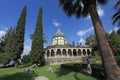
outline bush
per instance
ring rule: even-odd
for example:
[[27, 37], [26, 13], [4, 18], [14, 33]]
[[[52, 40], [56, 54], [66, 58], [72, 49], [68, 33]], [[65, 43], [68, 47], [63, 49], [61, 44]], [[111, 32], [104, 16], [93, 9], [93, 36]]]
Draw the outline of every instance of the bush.
[[120, 66], [120, 56], [115, 56], [115, 58], [119, 66]]
[[27, 63], [31, 62], [31, 60], [30, 55], [24, 55], [22, 61], [23, 63]]
[[80, 72], [82, 69], [86, 69], [87, 68], [87, 64], [77, 63], [70, 63], [66, 64], [61, 64], [61, 68], [63, 68], [71, 70], [76, 72]]

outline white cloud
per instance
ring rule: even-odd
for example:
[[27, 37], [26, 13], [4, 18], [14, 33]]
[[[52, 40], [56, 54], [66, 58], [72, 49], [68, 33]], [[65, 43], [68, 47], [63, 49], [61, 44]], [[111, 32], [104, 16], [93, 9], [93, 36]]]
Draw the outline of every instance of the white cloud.
[[78, 31], [77, 35], [81, 37], [85, 35], [87, 33], [93, 30], [93, 27], [88, 28], [90, 29], [82, 30]]
[[[104, 16], [104, 10], [99, 6], [97, 10], [98, 14], [100, 17]], [[90, 14], [89, 16], [85, 19], [90, 19]]]
[[79, 43], [82, 43], [82, 45], [85, 45], [85, 40], [82, 38], [80, 38]]
[[54, 26], [58, 27], [62, 24], [58, 22], [59, 21], [53, 20], [53, 22]]
[[109, 33], [113, 33], [111, 32], [114, 30], [115, 32], [120, 28], [116, 27], [112, 30], [110, 30]]
[[4, 36], [6, 32], [4, 31], [0, 31], [0, 39], [2, 35], [3, 36]]
[[28, 55], [31, 50], [31, 46], [24, 46], [24, 48], [22, 56], [24, 55]]
[[104, 10], [100, 7], [99, 6], [97, 11], [99, 15], [100, 16], [104, 16]]

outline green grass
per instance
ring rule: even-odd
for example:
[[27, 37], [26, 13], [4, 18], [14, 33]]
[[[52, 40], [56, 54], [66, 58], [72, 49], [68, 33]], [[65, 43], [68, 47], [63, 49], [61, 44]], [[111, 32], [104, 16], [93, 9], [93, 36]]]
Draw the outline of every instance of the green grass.
[[67, 70], [62, 68], [61, 69], [59, 65], [53, 66], [51, 66], [53, 69], [53, 72], [47, 72], [47, 70], [50, 66], [50, 65], [47, 65], [43, 67], [34, 68], [35, 73], [33, 74], [26, 74], [24, 73], [24, 69], [28, 67], [16, 68], [1, 68], [0, 71], [0, 80], [33, 80], [36, 78], [34, 77], [41, 76], [45, 76], [49, 78], [49, 80], [98, 80], [90, 76], [82, 74], [83, 73], [77, 73], [73, 71], [69, 70]]

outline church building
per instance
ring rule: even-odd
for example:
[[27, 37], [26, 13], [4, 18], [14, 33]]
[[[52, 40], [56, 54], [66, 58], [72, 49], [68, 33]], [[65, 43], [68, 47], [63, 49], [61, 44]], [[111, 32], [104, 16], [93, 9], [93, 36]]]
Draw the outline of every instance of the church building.
[[58, 31], [53, 35], [51, 43], [46, 49], [45, 47], [45, 59], [48, 63], [49, 61], [49, 64], [53, 65], [58, 64], [68, 63], [75, 62], [82, 62], [82, 58], [85, 57], [87, 57], [91, 55], [92, 48], [88, 47], [78, 46], [73, 46], [69, 44], [65, 35], [63, 35], [65, 34], [61, 32], [59, 28]]

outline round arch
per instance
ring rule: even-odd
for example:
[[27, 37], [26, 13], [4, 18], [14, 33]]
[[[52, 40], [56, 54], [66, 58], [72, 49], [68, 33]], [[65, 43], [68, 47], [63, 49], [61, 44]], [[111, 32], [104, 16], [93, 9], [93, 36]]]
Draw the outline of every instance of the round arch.
[[83, 55], [86, 56], [86, 51], [87, 50], [83, 49]]
[[59, 58], [61, 55], [61, 50], [59, 49], [57, 49], [57, 52], [56, 54]]
[[67, 56], [66, 49], [63, 49], [62, 54], [64, 57]]
[[54, 57], [55, 55], [55, 53], [53, 49], [51, 51], [51, 57]]
[[77, 54], [76, 49], [73, 49], [73, 56], [77, 56]]
[[71, 49], [68, 49], [68, 56], [72, 56], [72, 52]]
[[82, 53], [80, 49], [78, 49], [78, 56], [81, 56]]
[[91, 53], [89, 49], [87, 49], [87, 53], [89, 57]]
[[48, 49], [47, 52], [47, 57], [50, 57], [50, 53]]

